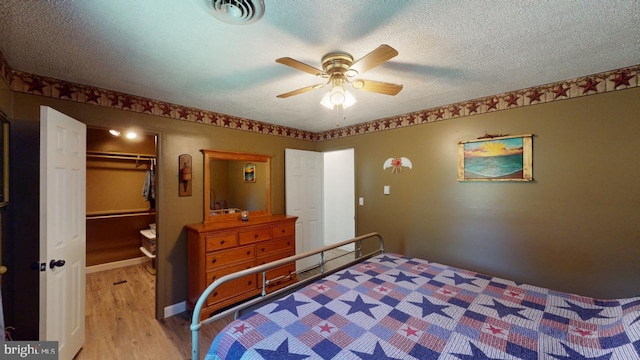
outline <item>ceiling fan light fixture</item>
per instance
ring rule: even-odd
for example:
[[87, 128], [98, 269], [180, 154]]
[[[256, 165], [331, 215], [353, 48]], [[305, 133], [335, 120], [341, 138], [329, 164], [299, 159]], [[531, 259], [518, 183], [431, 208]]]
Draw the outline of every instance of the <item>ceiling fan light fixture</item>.
[[331, 103], [330, 98], [331, 93], [329, 92], [327, 92], [323, 97], [321, 100], [320, 104], [325, 107], [329, 109], [333, 109], [334, 105], [334, 104]]
[[363, 88], [365, 84], [364, 80], [360, 79], [353, 81], [351, 84], [354, 89], [361, 89]]
[[356, 99], [351, 93], [347, 91], [341, 86], [334, 86], [331, 90], [324, 95], [320, 103], [329, 109], [333, 109], [337, 106], [342, 106], [344, 109], [356, 103]]
[[397, 51], [388, 45], [383, 44], [355, 62], [352, 56], [344, 52], [331, 52], [324, 55], [321, 60], [322, 70], [289, 57], [277, 58], [276, 62], [310, 74], [316, 76], [329, 79], [328, 83], [309, 86], [277, 95], [278, 98], [286, 98], [304, 93], [331, 84], [331, 90], [325, 93], [320, 103], [329, 109], [344, 109], [356, 103], [355, 97], [345, 90], [344, 83], [350, 83], [353, 89], [394, 96], [402, 89], [402, 85], [371, 80], [357, 79], [361, 74], [375, 67], [380, 65], [398, 55]]
[[344, 95], [345, 93], [345, 99], [342, 105], [343, 108], [346, 108], [351, 106], [357, 102], [357, 101], [355, 98], [349, 91], [345, 90]]
[[360, 74], [354, 69], [349, 69], [345, 71], [345, 76], [348, 78], [354, 78], [358, 76]]
[[330, 102], [334, 105], [343, 105], [346, 99], [346, 97], [344, 89], [340, 86], [334, 86], [329, 94], [330, 98]]

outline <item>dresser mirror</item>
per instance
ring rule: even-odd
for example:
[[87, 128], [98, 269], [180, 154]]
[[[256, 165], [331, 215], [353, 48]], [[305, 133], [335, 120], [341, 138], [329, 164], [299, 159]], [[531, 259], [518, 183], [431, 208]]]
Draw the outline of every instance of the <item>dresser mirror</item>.
[[270, 215], [270, 165], [271, 157], [267, 155], [211, 150], [203, 149], [204, 159], [204, 223], [210, 222], [240, 219], [243, 211], [248, 211], [248, 218], [255, 216]]

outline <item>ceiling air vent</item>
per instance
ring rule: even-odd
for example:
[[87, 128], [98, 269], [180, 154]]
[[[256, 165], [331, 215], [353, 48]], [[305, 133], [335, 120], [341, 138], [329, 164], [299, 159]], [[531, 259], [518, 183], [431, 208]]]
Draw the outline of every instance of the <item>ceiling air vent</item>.
[[264, 14], [265, 7], [263, 0], [201, 0], [205, 2], [210, 13], [216, 18], [227, 23], [240, 25], [254, 23], [261, 19]]

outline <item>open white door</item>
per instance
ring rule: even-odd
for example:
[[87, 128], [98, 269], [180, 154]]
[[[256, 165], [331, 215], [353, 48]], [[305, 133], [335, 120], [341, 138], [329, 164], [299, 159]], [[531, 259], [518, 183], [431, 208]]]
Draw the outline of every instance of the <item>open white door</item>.
[[40, 295], [40, 315], [39, 336], [41, 341], [59, 341], [59, 360], [71, 360], [83, 345], [85, 338], [85, 285], [86, 241], [85, 228], [86, 206], [86, 125], [48, 107], [41, 106], [40, 125]]
[[[296, 223], [296, 253], [298, 254], [320, 248], [323, 244], [322, 231], [322, 171], [323, 157], [322, 153], [310, 151], [290, 149], [285, 149], [285, 203], [287, 215], [298, 216]], [[296, 265], [297, 270], [301, 270], [319, 263], [321, 257], [315, 256], [299, 260]]]

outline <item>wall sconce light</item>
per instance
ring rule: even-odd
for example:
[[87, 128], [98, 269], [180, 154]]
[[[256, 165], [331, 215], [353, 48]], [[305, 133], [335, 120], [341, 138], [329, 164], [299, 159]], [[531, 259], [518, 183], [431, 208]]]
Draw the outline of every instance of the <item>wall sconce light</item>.
[[192, 182], [192, 157], [188, 154], [183, 154], [179, 156], [179, 196], [192, 196], [192, 190], [191, 186]]

